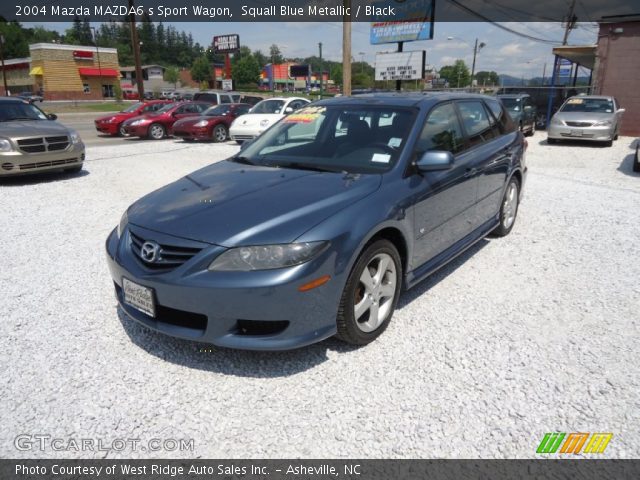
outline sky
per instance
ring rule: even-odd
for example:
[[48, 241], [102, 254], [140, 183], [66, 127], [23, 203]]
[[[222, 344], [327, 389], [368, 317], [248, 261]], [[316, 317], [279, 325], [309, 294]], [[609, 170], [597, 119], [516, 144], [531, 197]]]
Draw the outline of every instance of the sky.
[[[472, 22], [459, 23], [451, 22], [436, 22], [433, 40], [406, 43], [403, 50], [426, 50], [427, 64], [434, 65], [437, 69], [461, 59], [471, 68], [473, 56], [473, 46], [476, 38], [487, 45], [478, 53], [475, 72], [486, 70], [519, 77], [530, 78], [542, 76], [545, 63], [548, 76], [553, 63], [552, 45], [536, 42], [505, 31], [490, 23]], [[240, 22], [217, 23], [199, 22], [179, 23], [170, 23], [180, 30], [191, 32], [195, 40], [203, 45], [210, 45], [214, 35], [236, 33], [240, 35], [240, 42], [253, 50], [259, 49], [266, 54], [273, 43], [279, 46], [285, 58], [306, 57], [318, 54], [318, 43], [323, 42], [323, 58], [341, 62], [342, 24], [338, 22], [313, 23], [309, 22], [292, 23]], [[373, 65], [376, 52], [395, 51], [396, 44], [369, 45], [369, 23], [352, 23], [352, 56], [355, 61], [363, 60]], [[514, 30], [536, 37], [561, 42], [565, 28], [560, 23], [542, 22], [533, 23], [514, 22], [500, 24]], [[595, 44], [597, 35], [597, 27], [592, 24], [579, 24], [569, 36], [569, 44], [581, 45]], [[49, 23], [40, 25], [63, 32], [71, 24]], [[25, 26], [34, 26], [25, 22]]]

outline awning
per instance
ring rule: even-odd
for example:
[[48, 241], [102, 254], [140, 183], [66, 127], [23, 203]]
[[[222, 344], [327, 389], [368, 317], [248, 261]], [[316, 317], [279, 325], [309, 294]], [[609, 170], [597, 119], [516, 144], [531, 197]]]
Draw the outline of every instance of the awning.
[[588, 69], [593, 70], [595, 62], [597, 45], [587, 45], [585, 46], [559, 46], [553, 48], [553, 54], [579, 65]]
[[106, 68], [98, 69], [100, 68], [78, 68], [80, 75], [85, 76], [119, 77], [120, 73], [118, 70]]
[[38, 75], [43, 75], [43, 67], [34, 67], [30, 70], [29, 75], [33, 76]]

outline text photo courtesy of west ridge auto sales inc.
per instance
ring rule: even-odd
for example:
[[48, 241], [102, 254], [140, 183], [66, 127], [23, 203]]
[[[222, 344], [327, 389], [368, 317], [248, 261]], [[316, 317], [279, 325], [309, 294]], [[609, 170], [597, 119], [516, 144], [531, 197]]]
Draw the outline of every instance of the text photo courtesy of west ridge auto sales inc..
[[246, 479], [589, 478], [631, 479], [640, 476], [640, 355], [640, 89], [640, 11], [632, 0], [539, 2], [491, 0], [286, 0], [278, 3], [222, 0], [104, 3], [97, 0], [0, 4], [0, 229], [2, 308], [0, 355], [0, 479], [242, 478]]

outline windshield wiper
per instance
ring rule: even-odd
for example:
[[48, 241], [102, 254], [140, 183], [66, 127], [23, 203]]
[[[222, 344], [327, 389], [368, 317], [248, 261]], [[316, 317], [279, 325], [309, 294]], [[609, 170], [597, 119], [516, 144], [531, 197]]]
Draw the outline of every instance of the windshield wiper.
[[230, 159], [231, 161], [242, 164], [249, 165], [255, 165], [255, 163], [251, 161], [248, 157], [242, 156], [235, 156]]
[[284, 162], [282, 163], [277, 163], [265, 164], [268, 166], [279, 168], [287, 168], [311, 171], [337, 173], [342, 170], [338, 170], [320, 166], [306, 164], [298, 162]]

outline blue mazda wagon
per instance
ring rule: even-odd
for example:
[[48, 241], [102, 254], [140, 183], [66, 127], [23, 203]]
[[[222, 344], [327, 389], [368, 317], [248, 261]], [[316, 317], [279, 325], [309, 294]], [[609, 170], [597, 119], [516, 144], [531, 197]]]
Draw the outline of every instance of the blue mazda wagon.
[[505, 236], [513, 229], [527, 171], [525, 160], [526, 142], [498, 100], [488, 96], [461, 94], [398, 94], [388, 93], [336, 98], [317, 102], [285, 117], [230, 158], [194, 172], [138, 200], [128, 208], [106, 242], [109, 267], [120, 307], [129, 317], [154, 330], [177, 337], [240, 349], [280, 350], [301, 347], [334, 335], [351, 344], [364, 345], [377, 338], [388, 326], [402, 290], [410, 288], [487, 235]]

